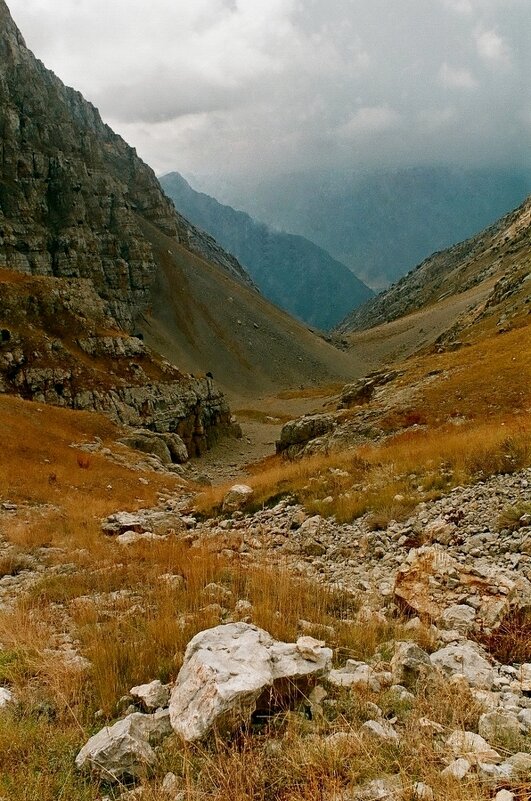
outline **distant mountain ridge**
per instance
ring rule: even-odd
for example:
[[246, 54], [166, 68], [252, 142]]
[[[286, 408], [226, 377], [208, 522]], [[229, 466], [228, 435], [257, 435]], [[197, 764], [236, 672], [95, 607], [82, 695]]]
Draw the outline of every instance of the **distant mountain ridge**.
[[321, 248], [302, 236], [275, 231], [268, 226], [255, 220], [247, 214], [222, 204], [207, 194], [196, 192], [178, 172], [172, 172], [160, 178], [160, 183], [179, 211], [195, 225], [211, 234], [220, 244], [238, 258], [266, 297], [293, 315], [311, 325], [326, 331], [336, 325], [346, 313], [372, 297], [374, 293], [345, 266]]
[[246, 212], [279, 230], [287, 230], [309, 238], [355, 272], [357, 276], [374, 289], [384, 288], [431, 254], [471, 237], [520, 204], [531, 191], [531, 167], [523, 164], [518, 167], [498, 167], [466, 168], [450, 165], [431, 165], [392, 169], [298, 172], [279, 175], [264, 175], [259, 178], [218, 175], [193, 175], [193, 185]]

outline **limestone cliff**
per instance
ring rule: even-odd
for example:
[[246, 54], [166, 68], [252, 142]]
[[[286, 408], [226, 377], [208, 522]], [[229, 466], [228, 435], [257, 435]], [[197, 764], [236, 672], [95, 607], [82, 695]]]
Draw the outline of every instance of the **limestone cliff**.
[[180, 216], [164, 195], [151, 169], [139, 159], [134, 151], [102, 121], [97, 110], [77, 92], [64, 86], [27, 48], [4, 2], [0, 2], [0, 391], [16, 393], [25, 398], [67, 407], [104, 411], [120, 423], [181, 434], [190, 454], [202, 453], [219, 431], [230, 427], [230, 412], [223, 396], [208, 379], [189, 376], [154, 354], [138, 337], [127, 336], [136, 330], [135, 320], [147, 307], [158, 267], [151, 246], [141, 230], [146, 221], [188, 249], [212, 261], [243, 283], [252, 284], [236, 260]]
[[28, 50], [4, 2], [0, 0], [0, 266], [32, 274], [90, 278], [116, 320], [127, 330], [132, 331], [134, 316], [146, 306], [156, 268], [151, 247], [140, 231], [139, 218], [146, 219], [193, 251], [209, 259], [246, 283], [250, 280], [235, 258], [226, 253], [208, 236], [198, 231], [175, 211], [172, 202], [165, 197], [152, 170], [138, 158], [135, 151], [102, 122], [99, 112], [77, 92], [67, 87]]

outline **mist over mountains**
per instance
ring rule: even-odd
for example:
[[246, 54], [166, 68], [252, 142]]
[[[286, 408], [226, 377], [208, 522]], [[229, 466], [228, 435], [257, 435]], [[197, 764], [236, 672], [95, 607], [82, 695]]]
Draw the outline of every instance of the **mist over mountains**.
[[301, 320], [323, 330], [331, 329], [349, 312], [373, 296], [373, 292], [346, 267], [321, 248], [302, 236], [275, 231], [266, 225], [255, 220], [245, 213], [219, 203], [212, 197], [195, 191], [179, 173], [173, 172], [161, 178], [161, 185], [180, 211], [195, 225], [212, 235], [221, 245], [238, 258], [266, 297]]
[[386, 169], [366, 171], [313, 171], [274, 174], [257, 180], [248, 176], [200, 175], [188, 176], [194, 186], [278, 229], [307, 237], [352, 269], [358, 277], [374, 289], [380, 289], [395, 281], [431, 254], [472, 236], [521, 203], [531, 190], [531, 169], [522, 167], [489, 167], [464, 169], [456, 166], [419, 166], [406, 169]]

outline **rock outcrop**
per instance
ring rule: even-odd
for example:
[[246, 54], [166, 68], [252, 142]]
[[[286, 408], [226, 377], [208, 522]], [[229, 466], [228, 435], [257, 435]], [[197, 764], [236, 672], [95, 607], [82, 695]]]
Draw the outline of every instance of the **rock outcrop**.
[[154, 453], [155, 443], [168, 457], [162, 461], [180, 463], [203, 452], [218, 434], [230, 430], [230, 412], [224, 397], [209, 377], [198, 378], [182, 372], [148, 348], [140, 338], [123, 333], [109, 315], [105, 302], [97, 293], [91, 280], [28, 276], [0, 270], [0, 391], [17, 394], [26, 399], [76, 409], [103, 412], [120, 424], [143, 429], [142, 434], [131, 434], [128, 443], [134, 447], [140, 440], [153, 443], [148, 452]]
[[179, 435], [185, 445], [167, 442], [171, 461], [179, 462], [204, 450], [218, 431], [229, 427], [230, 415], [225, 400], [209, 379], [191, 377], [153, 354], [136, 335], [138, 319], [149, 307], [160, 265], [144, 226], [149, 226], [189, 252], [201, 256], [244, 285], [253, 286], [243, 268], [210, 237], [197, 230], [180, 215], [162, 191], [152, 170], [138, 158], [135, 152], [101, 120], [98, 111], [77, 92], [63, 85], [27, 48], [4, 1], [0, 0], [0, 295], [0, 392], [11, 392], [31, 400], [79, 409], [102, 411], [120, 423]]

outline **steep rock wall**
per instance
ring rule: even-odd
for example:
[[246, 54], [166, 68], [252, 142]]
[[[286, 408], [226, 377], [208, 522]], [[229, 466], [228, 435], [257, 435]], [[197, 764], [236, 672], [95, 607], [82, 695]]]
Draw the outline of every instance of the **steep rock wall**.
[[149, 303], [149, 293], [157, 266], [150, 246], [139, 228], [139, 217], [145, 218], [195, 252], [216, 263], [244, 282], [251, 282], [242, 267], [210, 238], [198, 231], [176, 212], [172, 203], [163, 193], [152, 170], [138, 158], [135, 151], [102, 122], [99, 112], [77, 92], [67, 87], [28, 50], [4, 2], [0, 0], [0, 266], [32, 274], [90, 278], [116, 320], [127, 330], [132, 330], [134, 316]]

